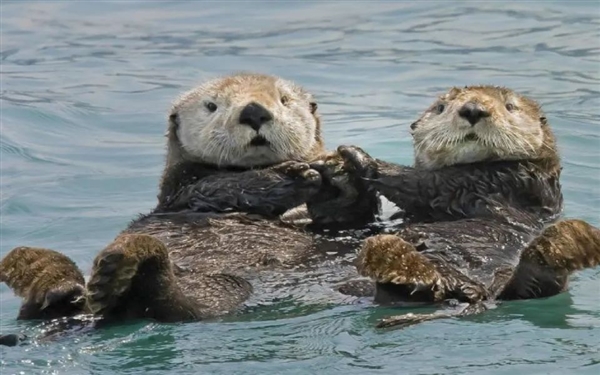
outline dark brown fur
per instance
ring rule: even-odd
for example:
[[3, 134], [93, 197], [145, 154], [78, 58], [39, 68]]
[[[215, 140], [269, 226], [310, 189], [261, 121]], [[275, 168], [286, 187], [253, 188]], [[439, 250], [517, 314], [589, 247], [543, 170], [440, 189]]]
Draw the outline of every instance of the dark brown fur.
[[573, 272], [587, 268], [595, 267], [600, 264], [600, 230], [581, 220], [564, 220], [548, 227], [528, 245], [521, 255], [519, 264], [513, 272], [506, 275], [509, 279], [506, 283], [506, 287], [498, 293], [498, 299], [520, 299], [536, 297], [548, 297], [567, 290], [569, 277]]
[[[563, 201], [560, 186], [560, 163], [554, 137], [545, 118], [532, 100], [524, 99], [530, 117], [538, 118], [544, 139], [542, 146], [528, 158], [520, 160], [495, 160], [433, 168], [408, 167], [375, 160], [356, 147], [340, 147], [339, 152], [368, 180], [371, 187], [399, 206], [405, 225], [396, 236], [380, 235], [367, 240], [358, 259], [359, 272], [377, 281], [376, 301], [383, 303], [436, 302], [452, 299], [469, 303], [468, 308], [454, 313], [461, 315], [484, 311], [483, 301], [498, 299], [535, 298], [557, 294], [566, 288], [568, 277], [575, 270], [598, 265], [600, 258], [599, 231], [585, 222], [570, 220], [551, 224], [560, 216]], [[406, 315], [384, 321], [381, 326], [404, 325], [449, 315], [444, 313], [431, 315]], [[489, 91], [499, 90], [503, 95], [489, 95], [496, 101], [506, 96], [506, 89], [484, 88]], [[450, 101], [459, 89], [454, 89], [448, 96]]]
[[73, 261], [64, 255], [48, 249], [25, 247], [18, 247], [9, 252], [0, 263], [0, 282], [4, 282], [19, 296], [23, 298], [23, 303], [19, 312], [18, 319], [49, 319], [73, 314], [79, 312], [85, 304], [84, 294], [85, 290], [85, 282], [81, 273]]
[[[176, 107], [169, 120], [167, 161], [160, 186], [157, 208], [152, 212], [137, 219], [96, 257], [86, 292], [86, 306], [72, 313], [87, 312], [117, 320], [137, 318], [149, 318], [161, 321], [176, 321], [199, 320], [232, 312], [240, 308], [254, 289], [249, 280], [260, 282], [256, 276], [264, 272], [318, 264], [332, 247], [333, 237], [325, 235], [316, 236], [307, 226], [284, 222], [279, 215], [306, 203], [313, 220], [311, 225], [317, 230], [327, 226], [360, 227], [372, 220], [379, 208], [375, 192], [367, 190], [362, 180], [345, 178], [322, 184], [323, 176], [330, 176], [336, 173], [342, 160], [334, 154], [325, 155], [319, 124], [314, 149], [307, 153], [306, 160], [291, 160], [275, 165], [262, 165], [251, 168], [221, 168], [194, 160], [185, 152], [177, 138]], [[19, 286], [20, 290], [39, 284], [36, 294], [43, 296], [62, 283], [56, 263], [50, 261], [50, 254], [59, 254], [48, 249], [39, 254], [30, 248], [22, 259], [31, 256], [39, 259], [48, 272], [42, 273], [22, 262], [17, 264], [18, 271], [8, 275], [4, 280], [10, 286]], [[356, 241], [335, 244], [338, 250], [352, 251], [359, 245]], [[336, 200], [338, 210], [332, 214], [323, 196]], [[312, 114], [318, 122], [315, 103], [311, 103]], [[286, 280], [278, 280], [272, 288], [282, 287]], [[61, 255], [70, 266], [75, 267], [66, 257]], [[313, 162], [318, 171], [310, 167], [309, 162]]]

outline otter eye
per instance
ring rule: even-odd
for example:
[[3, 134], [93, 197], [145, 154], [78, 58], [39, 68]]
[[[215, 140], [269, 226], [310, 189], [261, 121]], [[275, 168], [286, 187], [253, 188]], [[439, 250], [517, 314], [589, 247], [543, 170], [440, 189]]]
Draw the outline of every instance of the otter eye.
[[505, 106], [508, 111], [511, 112], [515, 109], [515, 106], [513, 104], [509, 103], [508, 102]]
[[315, 113], [318, 107], [317, 103], [315, 102], [311, 102], [309, 103], [310, 107], [311, 113]]
[[283, 95], [280, 100], [282, 105], [286, 105], [289, 101], [289, 98], [287, 96]]
[[217, 109], [217, 105], [215, 103], [211, 102], [206, 102], [205, 105], [206, 107], [211, 113], [216, 111]]
[[443, 112], [445, 109], [445, 105], [443, 104], [438, 104], [435, 109], [438, 114]]

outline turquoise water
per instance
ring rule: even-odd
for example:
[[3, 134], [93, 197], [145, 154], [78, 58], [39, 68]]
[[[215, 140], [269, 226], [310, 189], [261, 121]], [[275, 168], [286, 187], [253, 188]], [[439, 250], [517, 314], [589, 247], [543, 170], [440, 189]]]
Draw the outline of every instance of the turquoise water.
[[[327, 2], [140, 2], [2, 1], [1, 254], [18, 245], [42, 246], [60, 250], [71, 257], [88, 273], [94, 256], [137, 214], [153, 208], [163, 161], [166, 112], [173, 97], [203, 79], [238, 70], [256, 70], [296, 80], [317, 95], [328, 145], [359, 144], [374, 156], [402, 163], [413, 162], [408, 126], [435, 97], [452, 85], [481, 83], [504, 84], [541, 101], [557, 134], [564, 161], [563, 183], [567, 216], [582, 218], [600, 226], [600, 2], [391, 2], [372, 3], [349, 1]], [[508, 303], [482, 316], [461, 320], [434, 321], [404, 330], [380, 332], [372, 328], [376, 319], [395, 311], [366, 304], [322, 306], [287, 303], [247, 316], [218, 322], [171, 325], [139, 322], [94, 332], [76, 333], [56, 342], [0, 349], [1, 374], [111, 374], [115, 373], [242, 374], [594, 374], [600, 373], [600, 268], [576, 274], [569, 292], [549, 299]], [[0, 332], [39, 331], [34, 323], [15, 321], [20, 300], [2, 284]]]

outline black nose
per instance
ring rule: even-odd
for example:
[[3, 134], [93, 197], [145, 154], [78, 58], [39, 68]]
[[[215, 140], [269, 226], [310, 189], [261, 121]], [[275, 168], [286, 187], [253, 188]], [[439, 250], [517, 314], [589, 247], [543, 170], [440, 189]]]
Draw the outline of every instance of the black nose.
[[469, 121], [469, 123], [473, 126], [482, 118], [489, 117], [490, 113], [484, 109], [481, 105], [473, 102], [467, 102], [459, 111], [459, 115]]
[[262, 125], [269, 121], [273, 119], [272, 114], [265, 108], [259, 104], [252, 102], [245, 107], [242, 111], [239, 118], [239, 123], [247, 125], [258, 131]]

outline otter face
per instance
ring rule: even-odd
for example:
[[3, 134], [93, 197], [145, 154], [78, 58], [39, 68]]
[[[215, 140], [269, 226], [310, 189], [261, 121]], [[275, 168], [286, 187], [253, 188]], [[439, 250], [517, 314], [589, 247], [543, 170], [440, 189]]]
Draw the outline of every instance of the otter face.
[[292, 82], [277, 77], [250, 73], [240, 73], [209, 81], [181, 96], [173, 106], [170, 116], [170, 132], [176, 134], [180, 149], [179, 158], [187, 160], [224, 166], [248, 167], [269, 165], [289, 160], [306, 160], [322, 148], [319, 119], [316, 110], [317, 106], [311, 95]]
[[539, 105], [532, 100], [517, 94], [509, 89], [490, 86], [472, 86], [463, 88], [453, 88], [441, 97], [422, 115], [420, 119], [411, 125], [411, 132], [414, 142], [416, 167], [432, 169], [451, 165], [484, 161], [503, 160], [535, 159], [545, 142], [546, 124]]

